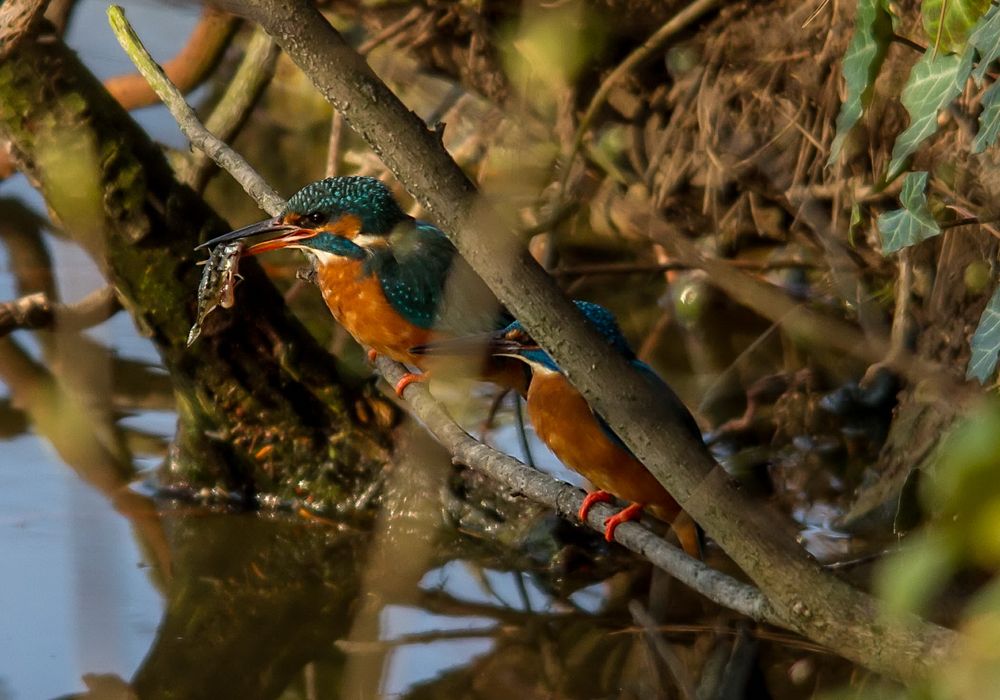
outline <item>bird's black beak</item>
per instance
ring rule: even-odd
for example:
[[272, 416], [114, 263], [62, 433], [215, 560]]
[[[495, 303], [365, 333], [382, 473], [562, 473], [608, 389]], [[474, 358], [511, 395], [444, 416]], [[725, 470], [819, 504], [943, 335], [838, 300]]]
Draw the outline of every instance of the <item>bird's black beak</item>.
[[486, 354], [493, 355], [516, 355], [526, 348], [521, 343], [507, 338], [501, 333], [484, 333], [438, 341], [410, 348], [411, 354], [430, 356], [482, 356]]
[[254, 255], [271, 250], [279, 249], [295, 242], [315, 236], [318, 232], [311, 229], [304, 229], [293, 224], [285, 223], [280, 216], [258, 222], [235, 230], [212, 239], [196, 247], [196, 250], [236, 240], [264, 235], [264, 239], [248, 247], [244, 255]]

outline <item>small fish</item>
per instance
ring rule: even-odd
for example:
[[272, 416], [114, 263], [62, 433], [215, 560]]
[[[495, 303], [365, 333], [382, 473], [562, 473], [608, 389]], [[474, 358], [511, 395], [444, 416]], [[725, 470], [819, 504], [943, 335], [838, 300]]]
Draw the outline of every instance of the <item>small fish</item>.
[[213, 249], [206, 264], [199, 284], [197, 318], [188, 335], [187, 344], [190, 347], [200, 335], [202, 325], [207, 317], [216, 307], [231, 308], [234, 304], [234, 291], [238, 279], [242, 279], [238, 274], [238, 263], [245, 246], [245, 241], [235, 241], [220, 245]]

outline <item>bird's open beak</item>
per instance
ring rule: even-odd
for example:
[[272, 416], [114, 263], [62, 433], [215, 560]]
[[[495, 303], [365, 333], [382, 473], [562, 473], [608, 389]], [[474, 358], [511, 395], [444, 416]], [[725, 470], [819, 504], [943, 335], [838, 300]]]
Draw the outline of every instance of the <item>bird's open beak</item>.
[[196, 247], [196, 250], [232, 241], [258, 236], [266, 238], [246, 248], [244, 255], [255, 255], [268, 251], [282, 248], [301, 240], [313, 237], [319, 232], [312, 229], [305, 229], [292, 224], [284, 223], [280, 217], [276, 217], [246, 226], [210, 240]]

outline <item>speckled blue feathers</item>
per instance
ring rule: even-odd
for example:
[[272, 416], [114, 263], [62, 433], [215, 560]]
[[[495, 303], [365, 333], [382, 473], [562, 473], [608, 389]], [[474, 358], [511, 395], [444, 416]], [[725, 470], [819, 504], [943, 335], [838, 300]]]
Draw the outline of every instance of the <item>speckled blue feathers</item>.
[[331, 221], [345, 215], [355, 215], [361, 220], [363, 233], [382, 235], [390, 233], [397, 224], [409, 218], [398, 205], [388, 187], [377, 178], [358, 176], [345, 176], [328, 178], [314, 182], [302, 188], [288, 200], [284, 213], [308, 214], [317, 210], [327, 214]]
[[363, 274], [376, 276], [390, 305], [408, 321], [421, 328], [438, 328], [460, 333], [496, 329], [508, 320], [497, 312], [498, 304], [479, 279], [458, 255], [454, 247], [442, 231], [428, 223], [415, 220], [403, 212], [384, 183], [372, 177], [349, 176], [324, 179], [305, 186], [289, 199], [284, 213], [309, 214], [320, 211], [331, 223], [346, 215], [356, 216], [361, 222], [361, 234], [385, 236], [385, 244], [362, 246], [345, 237], [326, 232], [303, 242], [304, 246], [336, 255], [364, 261]]
[[[583, 315], [587, 322], [596, 329], [614, 350], [629, 360], [633, 360], [635, 355], [624, 336], [613, 313], [604, 307], [594, 303], [580, 300], [574, 300], [574, 304]], [[560, 371], [553, 359], [541, 348], [526, 350], [520, 353], [530, 362], [534, 362], [556, 371]], [[502, 331], [506, 334], [511, 331], [524, 331], [519, 321], [515, 321]]]
[[380, 281], [383, 292], [390, 305], [411, 323], [423, 328], [431, 328], [437, 323], [445, 287], [457, 252], [442, 231], [424, 222], [415, 222], [406, 230], [395, 235], [394, 245], [388, 248], [374, 250], [364, 263], [363, 270], [365, 274], [374, 274]]

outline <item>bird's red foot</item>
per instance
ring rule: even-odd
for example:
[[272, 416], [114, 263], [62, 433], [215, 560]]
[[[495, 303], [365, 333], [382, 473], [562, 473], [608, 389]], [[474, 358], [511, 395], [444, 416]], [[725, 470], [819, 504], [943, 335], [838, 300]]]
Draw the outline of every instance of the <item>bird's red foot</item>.
[[586, 523], [587, 516], [591, 508], [597, 503], [610, 502], [613, 498], [610, 493], [602, 490], [598, 490], [587, 494], [578, 512], [578, 517], [582, 522]]
[[426, 381], [429, 377], [428, 373], [417, 374], [408, 372], [398, 381], [394, 387], [394, 391], [398, 397], [402, 397], [403, 391], [412, 383]]
[[379, 353], [374, 349], [369, 348], [367, 352], [367, 359], [369, 363], [374, 365]]
[[628, 521], [638, 519], [641, 515], [643, 507], [640, 503], [632, 503], [620, 512], [612, 516], [608, 517], [605, 521], [605, 539], [609, 542], [614, 541], [614, 532], [618, 525]]

